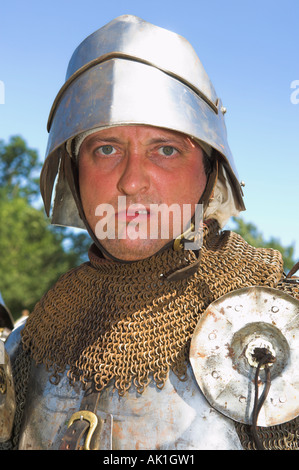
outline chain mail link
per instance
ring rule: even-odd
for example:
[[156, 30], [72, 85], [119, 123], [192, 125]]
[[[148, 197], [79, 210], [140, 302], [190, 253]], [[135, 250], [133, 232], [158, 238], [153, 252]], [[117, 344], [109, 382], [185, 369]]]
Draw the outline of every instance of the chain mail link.
[[20, 344], [17, 351], [15, 360], [12, 364], [12, 370], [14, 381], [15, 392], [16, 400], [16, 409], [13, 426], [11, 439], [6, 442], [0, 443], [0, 450], [17, 450], [18, 446], [19, 438], [26, 398], [27, 389], [31, 363], [31, 359], [29, 354], [23, 350], [22, 345]]
[[[299, 433], [298, 429], [299, 425], [299, 418], [295, 418], [294, 420], [280, 425], [263, 428], [259, 427], [258, 432], [259, 438], [263, 445], [265, 450], [299, 450]], [[235, 423], [236, 428], [239, 438], [244, 450], [257, 450], [251, 433], [250, 426], [239, 423]]]
[[51, 373], [51, 382], [58, 383], [61, 374], [69, 367], [68, 374], [71, 382], [79, 380], [84, 384], [91, 380], [98, 393], [113, 379], [117, 390], [122, 396], [133, 383], [140, 394], [153, 378], [158, 388], [163, 388], [171, 368], [181, 380], [185, 378], [190, 341], [195, 327], [203, 312], [212, 301], [231, 290], [252, 285], [266, 285], [274, 287], [282, 276], [282, 261], [280, 253], [272, 249], [254, 248], [249, 245], [238, 235], [232, 232], [220, 232], [216, 221], [205, 223], [200, 265], [196, 273], [186, 279], [169, 282], [160, 276], [193, 264], [196, 258], [192, 251], [180, 251], [166, 250], [149, 259], [127, 264], [114, 263], [101, 258], [91, 249], [89, 255], [90, 261], [64, 275], [54, 287], [42, 298], [29, 318], [23, 333], [23, 343], [25, 350], [29, 350], [36, 363], [43, 363]]

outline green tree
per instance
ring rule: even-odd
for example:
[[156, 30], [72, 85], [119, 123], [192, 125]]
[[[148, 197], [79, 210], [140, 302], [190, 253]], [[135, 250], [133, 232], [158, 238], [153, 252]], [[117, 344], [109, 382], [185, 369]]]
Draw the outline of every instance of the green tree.
[[240, 217], [233, 217], [234, 228], [233, 226], [234, 231], [238, 233], [252, 246], [257, 247], [272, 248], [277, 250], [281, 253], [283, 258], [285, 271], [288, 272], [292, 268], [296, 261], [294, 258], [295, 250], [294, 244], [286, 247], [282, 245], [279, 239], [275, 237], [271, 237], [269, 240], [265, 240], [262, 234], [254, 224], [250, 222], [246, 222]]
[[6, 197], [12, 198], [18, 196], [26, 197], [28, 200], [32, 200], [39, 195], [39, 175], [41, 167], [37, 151], [29, 148], [24, 140], [19, 136], [12, 136], [8, 144], [6, 144], [0, 139], [0, 187], [6, 189]]
[[5, 302], [15, 319], [19, 317], [24, 309], [31, 311], [35, 304], [41, 297], [57, 280], [61, 275], [71, 268], [81, 263], [89, 242], [88, 237], [81, 233], [77, 235], [65, 229], [52, 227], [45, 215], [43, 208], [36, 208], [39, 194], [38, 176], [41, 166], [38, 160], [38, 153], [28, 148], [26, 142], [20, 137], [12, 137], [7, 145], [0, 141], [0, 280], [0, 290]]
[[24, 309], [31, 311], [35, 304], [40, 298], [58, 278], [62, 274], [72, 267], [77, 264], [78, 259], [77, 255], [71, 252], [66, 253], [63, 248], [63, 236], [51, 230], [42, 210], [38, 210], [31, 206], [25, 198], [17, 196], [13, 199], [3, 197], [4, 192], [2, 189], [0, 207], [1, 232], [0, 243], [0, 290], [14, 318], [19, 317]]

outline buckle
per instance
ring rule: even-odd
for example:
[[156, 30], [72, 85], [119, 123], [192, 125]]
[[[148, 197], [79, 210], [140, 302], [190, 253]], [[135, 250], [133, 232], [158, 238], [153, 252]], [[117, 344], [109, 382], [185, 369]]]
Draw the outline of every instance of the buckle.
[[92, 412], [87, 410], [82, 410], [77, 412], [72, 415], [68, 424], [68, 429], [74, 422], [75, 421], [80, 420], [84, 420], [88, 422], [89, 423], [89, 427], [87, 435], [85, 441], [84, 446], [84, 450], [90, 450], [90, 442], [93, 434], [96, 428], [98, 423], [98, 419], [96, 415]]
[[194, 235], [195, 226], [192, 222], [190, 226], [184, 233], [183, 233], [177, 237], [174, 241], [173, 247], [175, 251], [179, 251], [183, 249], [183, 242], [186, 240], [194, 240], [194, 236], [192, 237], [193, 233]]

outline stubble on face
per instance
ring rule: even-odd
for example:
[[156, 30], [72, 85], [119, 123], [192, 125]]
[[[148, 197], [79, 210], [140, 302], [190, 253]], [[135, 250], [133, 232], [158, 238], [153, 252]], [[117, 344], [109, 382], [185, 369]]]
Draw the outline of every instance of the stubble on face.
[[[100, 243], [112, 256], [122, 260], [130, 261], [147, 258], [155, 253], [183, 231], [183, 226], [173, 229], [172, 212], [168, 212], [169, 237], [161, 238], [166, 221], [165, 216], [155, 213], [153, 207], [165, 206], [169, 209], [174, 204], [182, 210], [184, 204], [190, 205], [192, 214], [207, 183], [203, 165], [203, 154], [201, 148], [188, 137], [179, 133], [149, 126], [123, 126], [100, 131], [85, 139], [81, 147], [79, 162], [79, 178], [81, 198], [86, 218], [94, 233], [101, 219], [95, 212], [101, 204], [109, 204], [114, 211], [115, 238], [99, 239]], [[138, 210], [134, 218], [127, 213], [119, 213], [119, 197], [126, 200], [126, 209], [134, 205]], [[139, 237], [134, 238], [134, 230], [139, 232]], [[152, 237], [153, 230], [156, 235]], [[114, 227], [112, 221], [110, 227]]]

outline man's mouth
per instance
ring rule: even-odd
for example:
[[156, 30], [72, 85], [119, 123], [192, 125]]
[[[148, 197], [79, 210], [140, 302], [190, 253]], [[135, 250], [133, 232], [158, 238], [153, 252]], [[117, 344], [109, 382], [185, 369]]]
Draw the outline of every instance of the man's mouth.
[[150, 208], [140, 207], [140, 208], [132, 206], [123, 211], [121, 211], [116, 214], [116, 218], [120, 221], [130, 221], [138, 217], [138, 220], [142, 220], [146, 218], [149, 218], [151, 214]]

